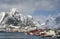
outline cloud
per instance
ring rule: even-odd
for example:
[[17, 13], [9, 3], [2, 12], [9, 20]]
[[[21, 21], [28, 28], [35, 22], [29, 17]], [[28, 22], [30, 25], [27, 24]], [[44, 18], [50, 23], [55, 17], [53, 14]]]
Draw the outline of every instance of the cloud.
[[32, 14], [36, 9], [43, 10], [48, 10], [46, 11], [51, 10], [59, 9], [60, 5], [60, 1], [58, 0], [0, 0], [0, 11], [6, 11], [11, 8], [15, 7], [19, 9], [19, 11], [20, 9], [22, 13], [27, 14]]
[[38, 9], [45, 10], [55, 10], [59, 8], [60, 8], [59, 5], [60, 7], [60, 3], [57, 2], [60, 2], [60, 0], [40, 0], [42, 1], [37, 1], [35, 5]]
[[29, 0], [0, 0], [0, 10], [3, 11], [1, 10], [5, 11], [3, 10], [7, 11], [7, 9], [14, 8], [12, 7], [17, 8], [23, 13], [26, 14], [31, 14], [35, 9], [33, 5], [33, 4], [32, 0], [27, 1]]

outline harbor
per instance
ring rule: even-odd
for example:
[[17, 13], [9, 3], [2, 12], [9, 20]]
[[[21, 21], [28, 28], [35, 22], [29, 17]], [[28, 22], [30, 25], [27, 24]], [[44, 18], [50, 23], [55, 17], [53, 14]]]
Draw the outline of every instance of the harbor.
[[0, 39], [60, 39], [60, 0], [0, 0]]
[[[7, 36], [11, 33], [16, 33], [16, 34], [21, 33], [23, 33], [25, 35], [37, 36], [40, 37], [38, 36], [43, 37], [48, 37], [55, 38], [53, 37], [60, 38], [60, 30], [53, 30], [49, 29], [48, 31], [46, 30], [37, 29], [36, 27], [30, 27], [30, 29], [25, 29], [25, 27], [23, 28], [11, 28], [5, 29], [7, 28], [2, 29], [4, 28], [0, 29], [0, 33], [7, 33], [5, 34], [9, 33]], [[28, 28], [29, 28], [29, 27], [28, 26]], [[11, 35], [12, 35], [13, 34], [11, 34]], [[5, 36], [5, 35], [4, 34], [4, 36]]]
[[0, 38], [4, 38], [9, 39], [7, 38], [11, 39], [9, 38], [15, 39], [13, 38], [18, 39], [16, 38], [25, 39], [55, 39], [60, 38], [60, 28], [55, 29], [57, 28], [52, 28], [52, 29], [48, 27], [46, 26], [48, 26], [48, 22], [45, 22], [41, 24], [39, 22], [35, 21], [34, 21], [33, 17], [29, 15], [25, 16], [20, 13], [17, 9], [18, 8], [11, 8], [13, 9], [9, 10], [10, 12], [9, 13], [3, 12], [0, 14], [1, 18], [0, 19]]

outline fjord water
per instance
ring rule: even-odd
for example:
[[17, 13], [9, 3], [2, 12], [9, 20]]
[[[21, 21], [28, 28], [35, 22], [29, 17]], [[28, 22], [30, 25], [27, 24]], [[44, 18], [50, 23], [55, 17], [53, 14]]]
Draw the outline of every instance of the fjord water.
[[4, 32], [6, 33], [2, 32], [4, 33], [0, 33], [0, 39], [58, 39], [60, 38], [56, 38], [46, 37], [36, 36], [30, 35], [26, 35], [23, 33], [16, 33], [18, 32], [11, 33], [13, 32], [8, 33]]

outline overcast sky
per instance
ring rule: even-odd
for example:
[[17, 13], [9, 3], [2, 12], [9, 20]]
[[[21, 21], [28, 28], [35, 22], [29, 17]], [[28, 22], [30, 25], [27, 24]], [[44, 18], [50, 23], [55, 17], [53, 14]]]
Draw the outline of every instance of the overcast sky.
[[8, 9], [15, 8], [19, 8], [17, 9], [21, 10], [22, 13], [27, 14], [31, 14], [35, 16], [38, 15], [51, 15], [49, 14], [53, 15], [52, 14], [60, 13], [60, 0], [0, 0], [0, 11], [7, 11]]
[[[24, 15], [30, 14], [35, 17], [39, 18], [39, 17], [43, 19], [44, 18], [45, 20], [45, 16], [49, 16], [52, 15], [52, 16], [60, 13], [60, 0], [0, 0], [0, 12], [5, 11], [7, 11], [12, 8], [16, 8], [20, 10], [21, 13], [26, 14]], [[43, 17], [42, 18], [42, 16], [43, 16]]]

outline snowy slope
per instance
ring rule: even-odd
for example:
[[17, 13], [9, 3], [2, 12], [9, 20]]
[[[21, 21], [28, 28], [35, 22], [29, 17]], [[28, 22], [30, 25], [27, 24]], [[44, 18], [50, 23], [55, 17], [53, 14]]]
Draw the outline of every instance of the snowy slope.
[[13, 9], [10, 9], [8, 13], [5, 13], [7, 12], [0, 14], [1, 18], [0, 16], [0, 24], [3, 25], [8, 24], [8, 25], [21, 26], [35, 26], [34, 22], [33, 24], [34, 20], [33, 22], [33, 17], [29, 15], [25, 16], [18, 11], [17, 8], [12, 8]]

